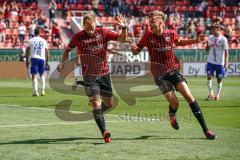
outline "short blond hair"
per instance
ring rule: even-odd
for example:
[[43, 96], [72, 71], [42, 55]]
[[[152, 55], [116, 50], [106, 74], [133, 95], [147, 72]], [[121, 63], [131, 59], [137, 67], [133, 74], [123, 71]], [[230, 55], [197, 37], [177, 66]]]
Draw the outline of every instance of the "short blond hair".
[[162, 19], [163, 21], [165, 16], [163, 12], [158, 10], [155, 10], [150, 12], [148, 17], [150, 18], [154, 16], [155, 16]]
[[83, 24], [85, 24], [87, 20], [94, 21], [95, 23], [95, 18], [96, 18], [95, 14], [92, 12], [88, 13], [83, 16]]

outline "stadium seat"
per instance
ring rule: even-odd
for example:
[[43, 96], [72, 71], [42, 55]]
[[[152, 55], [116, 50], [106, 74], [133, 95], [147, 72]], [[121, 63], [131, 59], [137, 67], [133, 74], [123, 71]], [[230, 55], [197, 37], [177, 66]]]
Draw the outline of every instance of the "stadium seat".
[[71, 10], [77, 10], [78, 9], [77, 4], [71, 4], [69, 5]]
[[33, 9], [37, 9], [38, 7], [36, 2], [33, 2], [31, 5], [32, 10]]
[[62, 3], [58, 3], [57, 5], [57, 9], [60, 10], [62, 9]]
[[80, 10], [84, 10], [84, 5], [80, 4], [77, 4], [77, 9]]
[[133, 1], [131, 0], [126, 0], [126, 2], [128, 5], [132, 5], [133, 3]]
[[164, 6], [164, 1], [162, 0], [158, 0], [155, 2], [157, 6], [158, 5]]

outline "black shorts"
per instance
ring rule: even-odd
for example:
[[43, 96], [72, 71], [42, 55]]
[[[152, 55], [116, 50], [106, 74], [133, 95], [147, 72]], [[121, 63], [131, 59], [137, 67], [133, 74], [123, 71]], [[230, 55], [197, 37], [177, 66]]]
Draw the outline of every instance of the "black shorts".
[[83, 79], [85, 84], [85, 90], [88, 97], [91, 97], [99, 95], [107, 97], [111, 97], [113, 96], [112, 92], [111, 81], [110, 75], [98, 76], [98, 77], [86, 75]]
[[173, 71], [171, 71], [166, 74], [167, 75], [161, 76], [156, 76], [154, 77], [156, 85], [159, 87], [162, 93], [163, 94], [164, 94], [175, 89], [176, 90], [177, 90], [176, 87], [179, 82], [184, 82], [188, 83], [187, 82], [184, 77], [179, 71], [175, 70]]

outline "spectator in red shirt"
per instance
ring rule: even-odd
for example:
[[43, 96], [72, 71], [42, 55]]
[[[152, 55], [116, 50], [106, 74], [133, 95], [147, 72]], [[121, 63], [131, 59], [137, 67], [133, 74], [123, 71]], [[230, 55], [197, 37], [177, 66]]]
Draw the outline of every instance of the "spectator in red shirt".
[[18, 15], [18, 21], [19, 25], [20, 23], [25, 21], [25, 12], [22, 10], [21, 10]]
[[60, 28], [56, 22], [53, 22], [52, 31], [52, 41], [54, 46], [59, 47], [61, 42]]
[[[111, 134], [106, 130], [105, 126], [105, 122], [104, 118], [103, 113], [113, 106], [113, 97], [111, 85], [111, 81], [109, 73], [109, 68], [107, 64], [107, 43], [112, 40], [113, 41], [118, 41], [123, 42], [126, 40], [127, 34], [125, 20], [122, 16], [116, 16], [116, 23], [122, 27], [121, 35], [107, 29], [100, 28], [96, 28], [95, 15], [91, 13], [87, 13], [83, 18], [83, 22], [84, 30], [81, 31], [75, 34], [71, 39], [63, 54], [61, 63], [57, 67], [58, 71], [62, 71], [65, 64], [72, 49], [76, 47], [79, 55], [83, 74], [83, 79], [82, 83], [86, 88], [86, 92], [88, 96], [93, 109], [93, 114], [96, 122], [99, 128], [106, 143], [110, 142], [110, 138]], [[102, 97], [103, 102], [100, 101]]]
[[185, 79], [181, 73], [179, 72], [180, 68], [180, 63], [174, 54], [173, 49], [173, 45], [180, 46], [190, 45], [201, 42], [205, 39], [205, 35], [199, 35], [196, 39], [182, 40], [179, 39], [177, 33], [173, 30], [164, 28], [164, 19], [163, 21], [164, 14], [159, 11], [152, 11], [149, 17], [149, 21], [152, 31], [145, 33], [137, 45], [133, 44], [131, 48], [133, 55], [138, 55], [145, 46], [147, 47], [150, 56], [151, 66], [151, 71], [154, 77], [156, 83], [169, 103], [169, 113], [170, 123], [174, 129], [178, 130], [179, 126], [176, 118], [176, 114], [179, 104], [177, 97], [174, 92], [174, 88], [183, 96], [188, 103], [194, 115], [200, 124], [207, 139], [215, 139], [215, 134], [208, 129], [204, 119], [203, 115], [199, 106], [195, 99], [191, 93], [188, 87]]
[[137, 21], [134, 27], [134, 36], [136, 37], [140, 37], [142, 29], [142, 26], [139, 21]]

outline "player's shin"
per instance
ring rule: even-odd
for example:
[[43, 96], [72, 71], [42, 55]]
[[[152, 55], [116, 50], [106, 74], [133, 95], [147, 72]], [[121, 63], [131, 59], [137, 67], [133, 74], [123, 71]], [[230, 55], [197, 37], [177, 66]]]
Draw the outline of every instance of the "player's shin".
[[220, 96], [222, 86], [222, 82], [220, 82], [219, 84], [218, 82], [217, 88], [217, 92], [216, 97], [219, 98]]
[[213, 95], [212, 82], [212, 80], [208, 80], [208, 85], [207, 83], [209, 91], [209, 95]]
[[101, 107], [97, 107], [93, 109], [93, 112], [94, 118], [102, 134], [105, 132], [103, 131], [106, 131], [105, 125], [105, 121]]
[[45, 76], [43, 74], [40, 78], [41, 88], [42, 91], [46, 90], [45, 89]]
[[38, 92], [38, 81], [36, 77], [32, 80], [33, 90], [34, 94], [37, 94]]
[[197, 102], [195, 101], [189, 104], [192, 111], [194, 115], [198, 121], [202, 128], [204, 133], [206, 133], [208, 130], [207, 126], [204, 119], [203, 115], [199, 106]]

